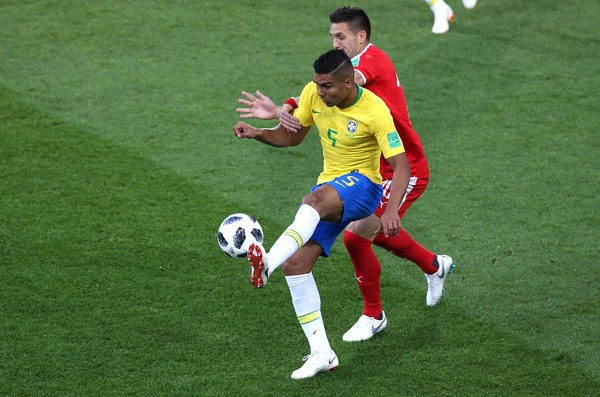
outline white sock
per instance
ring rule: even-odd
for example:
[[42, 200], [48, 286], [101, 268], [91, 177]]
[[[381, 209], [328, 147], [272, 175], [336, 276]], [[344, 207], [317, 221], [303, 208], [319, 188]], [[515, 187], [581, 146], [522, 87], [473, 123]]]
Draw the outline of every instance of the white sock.
[[292, 297], [292, 302], [294, 306], [297, 317], [310, 345], [311, 354], [318, 351], [324, 353], [331, 351], [330, 345], [326, 333], [320, 310], [321, 306], [320, 296], [312, 272], [307, 274], [291, 276], [286, 276], [286, 280]]
[[266, 255], [266, 260], [268, 267], [268, 276], [310, 239], [316, 228], [320, 220], [320, 215], [314, 208], [306, 204], [302, 204], [297, 212], [294, 221], [277, 240]]

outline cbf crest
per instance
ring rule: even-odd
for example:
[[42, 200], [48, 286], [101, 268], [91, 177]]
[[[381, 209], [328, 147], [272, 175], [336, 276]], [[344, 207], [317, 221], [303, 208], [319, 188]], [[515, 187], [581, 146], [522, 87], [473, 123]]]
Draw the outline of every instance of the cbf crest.
[[356, 133], [358, 126], [357, 127], [357, 122], [353, 120], [348, 120], [347, 129], [347, 135], [351, 137], [354, 137], [355, 132]]

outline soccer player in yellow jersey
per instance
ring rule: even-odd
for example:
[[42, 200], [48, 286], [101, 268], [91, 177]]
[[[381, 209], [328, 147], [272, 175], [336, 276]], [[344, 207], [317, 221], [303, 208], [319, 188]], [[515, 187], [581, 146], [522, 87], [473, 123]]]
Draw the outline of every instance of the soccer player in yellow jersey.
[[[370, 244], [380, 246], [398, 257], [411, 261], [423, 271], [427, 281], [426, 305], [437, 306], [443, 294], [445, 281], [455, 265], [449, 255], [438, 255], [419, 244], [404, 228], [395, 236], [380, 234], [373, 236], [373, 231], [378, 225], [378, 218], [387, 208], [387, 187], [393, 176], [393, 169], [382, 156], [380, 164], [384, 193], [379, 207], [373, 215], [350, 224], [344, 232], [344, 242], [355, 270], [355, 278], [363, 298], [363, 311], [358, 320], [341, 338], [348, 343], [366, 340], [387, 328], [387, 318], [382, 306], [380, 294], [380, 280], [381, 266]], [[411, 170], [411, 176], [407, 192], [398, 211], [401, 220], [409, 207], [425, 192], [429, 179], [429, 167], [421, 139], [412, 126], [403, 89], [392, 61], [386, 53], [370, 42], [371, 32], [371, 23], [366, 13], [358, 7], [345, 6], [337, 9], [330, 14], [330, 33], [334, 48], [343, 49], [352, 60], [355, 70], [355, 82], [379, 96], [389, 108], [397, 130], [403, 143]], [[241, 93], [249, 100], [241, 99], [237, 102], [249, 107], [237, 109], [242, 118], [279, 119], [282, 126], [292, 133], [302, 128], [299, 121], [288, 112], [297, 107], [298, 98], [290, 98], [280, 108], [268, 97], [257, 91], [257, 97], [246, 92]]]
[[271, 146], [282, 147], [298, 145], [304, 140], [313, 124], [317, 126], [324, 155], [324, 168], [310, 194], [304, 197], [293, 222], [277, 240], [268, 253], [259, 245], [251, 245], [248, 257], [252, 267], [251, 283], [260, 288], [265, 285], [270, 274], [282, 264], [298, 319], [309, 342], [311, 353], [305, 357], [305, 364], [291, 374], [294, 379], [309, 378], [320, 372], [338, 368], [338, 358], [329, 343], [320, 310], [320, 296], [311, 271], [319, 256], [327, 257], [336, 238], [349, 223], [370, 216], [378, 206], [382, 195], [381, 178], [379, 171], [380, 154], [382, 153], [394, 170], [388, 207], [380, 219], [380, 227], [386, 235], [397, 235], [401, 226], [397, 210], [405, 193], [410, 176], [410, 169], [402, 143], [389, 110], [383, 101], [369, 90], [359, 87], [354, 81], [354, 69], [350, 59], [342, 49], [334, 49], [320, 56], [314, 63], [314, 80], [303, 89], [295, 115], [303, 126], [297, 134], [290, 134], [280, 125], [270, 129], [259, 129], [242, 122], [233, 127], [237, 137], [254, 139]]

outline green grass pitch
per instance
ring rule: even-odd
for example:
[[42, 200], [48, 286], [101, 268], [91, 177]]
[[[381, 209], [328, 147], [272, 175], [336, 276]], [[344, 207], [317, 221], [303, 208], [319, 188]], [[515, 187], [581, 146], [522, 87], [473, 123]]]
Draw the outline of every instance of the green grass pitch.
[[248, 265], [221, 254], [215, 236], [220, 221], [231, 212], [247, 212], [262, 222], [268, 247], [290, 222], [302, 197], [308, 192], [323, 164], [315, 133], [297, 148], [277, 149], [234, 137], [231, 127], [237, 122], [236, 104], [240, 91], [259, 89], [279, 103], [299, 91], [312, 77], [312, 61], [330, 47], [328, 13], [343, 4], [326, 1], [50, 1], [1, 1], [0, 12], [0, 396], [379, 396], [412, 395], [590, 396], [600, 394], [600, 204], [600, 136], [598, 128], [600, 72], [599, 3], [594, 0], [481, 0], [475, 10], [466, 11], [458, 0], [447, 0], [457, 14], [448, 35], [431, 35], [432, 14], [421, 1], [358, 1], [373, 20], [372, 41], [392, 56], [404, 87], [413, 124], [423, 140], [432, 173], [428, 190], [407, 213], [403, 226], [427, 248], [452, 255], [457, 265], [439, 308], [425, 306], [426, 282], [418, 268], [377, 249], [382, 262], [382, 300], [390, 322], [386, 333], [361, 344], [345, 344], [340, 337], [360, 316], [361, 300], [347, 252], [339, 240], [330, 259], [319, 261], [314, 271], [321, 293], [323, 315], [331, 343], [341, 359], [339, 370], [301, 382], [288, 378], [309, 350], [294, 313], [282, 272], [274, 274], [265, 290], [255, 290], [248, 282]]

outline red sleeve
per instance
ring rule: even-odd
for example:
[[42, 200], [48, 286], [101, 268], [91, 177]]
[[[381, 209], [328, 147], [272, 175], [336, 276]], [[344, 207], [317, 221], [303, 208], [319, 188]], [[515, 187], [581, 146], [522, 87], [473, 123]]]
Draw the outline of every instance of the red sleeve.
[[381, 67], [377, 58], [369, 54], [365, 54], [359, 58], [358, 63], [355, 67], [355, 70], [362, 74], [365, 80], [365, 84], [371, 83], [379, 77], [379, 70], [381, 70]]

